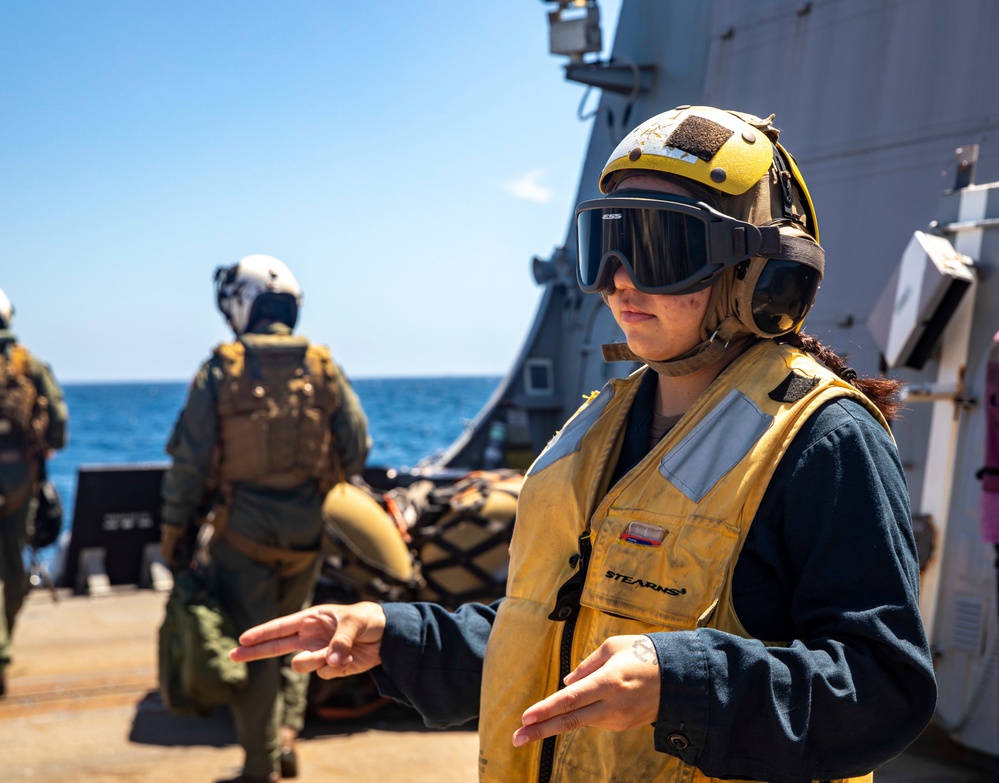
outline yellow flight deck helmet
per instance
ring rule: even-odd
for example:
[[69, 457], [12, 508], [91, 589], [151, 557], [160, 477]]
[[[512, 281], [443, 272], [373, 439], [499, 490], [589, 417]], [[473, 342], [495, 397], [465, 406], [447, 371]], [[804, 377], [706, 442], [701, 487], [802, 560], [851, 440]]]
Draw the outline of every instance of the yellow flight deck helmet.
[[[792, 156], [777, 142], [779, 131], [769, 118], [704, 106], [680, 106], [641, 123], [616, 146], [600, 175], [599, 188], [606, 196], [581, 203], [576, 210], [578, 249], [577, 280], [585, 292], [606, 291], [616, 266], [624, 265], [639, 290], [655, 294], [678, 294], [714, 287], [702, 330], [703, 343], [674, 367], [679, 375], [718, 357], [708, 346], [720, 336], [725, 343], [741, 335], [772, 337], [799, 330], [816, 294], [824, 266], [814, 208], [803, 179]], [[629, 174], [660, 174], [691, 192], [694, 198], [628, 189]]]

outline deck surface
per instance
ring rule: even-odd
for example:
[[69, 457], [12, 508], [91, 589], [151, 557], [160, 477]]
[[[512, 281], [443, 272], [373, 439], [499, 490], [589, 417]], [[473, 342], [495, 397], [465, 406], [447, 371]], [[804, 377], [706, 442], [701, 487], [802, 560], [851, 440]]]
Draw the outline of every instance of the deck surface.
[[[33, 590], [18, 621], [14, 663], [8, 670], [8, 694], [0, 703], [0, 783], [66, 781], [77, 783], [206, 783], [237, 772], [242, 759], [225, 709], [208, 718], [180, 718], [167, 713], [158, 696], [156, 670], [156, 635], [166, 598], [162, 593], [136, 588], [93, 599], [60, 591], [58, 602], [47, 591]], [[355, 722], [309, 720], [299, 747], [300, 781], [306, 783], [349, 780], [353, 783], [471, 783], [477, 779], [477, 737], [474, 730], [429, 731], [409, 714], [388, 711]], [[992, 783], [986, 759], [928, 737], [876, 774], [877, 783]]]

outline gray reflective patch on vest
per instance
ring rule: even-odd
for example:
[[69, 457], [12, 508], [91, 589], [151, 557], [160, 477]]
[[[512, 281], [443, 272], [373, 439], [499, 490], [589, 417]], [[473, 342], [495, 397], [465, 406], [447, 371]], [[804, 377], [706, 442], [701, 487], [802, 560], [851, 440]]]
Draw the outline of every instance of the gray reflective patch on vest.
[[615, 394], [613, 387], [609, 382], [594, 400], [575, 417], [566, 424], [547, 445], [528, 471], [526, 475], [533, 475], [552, 465], [556, 461], [579, 450], [582, 439], [602, 413]]
[[773, 417], [764, 413], [749, 397], [734, 389], [676, 445], [664, 456], [659, 467], [659, 473], [693, 502], [700, 502], [715, 483], [745, 456], [773, 422]]

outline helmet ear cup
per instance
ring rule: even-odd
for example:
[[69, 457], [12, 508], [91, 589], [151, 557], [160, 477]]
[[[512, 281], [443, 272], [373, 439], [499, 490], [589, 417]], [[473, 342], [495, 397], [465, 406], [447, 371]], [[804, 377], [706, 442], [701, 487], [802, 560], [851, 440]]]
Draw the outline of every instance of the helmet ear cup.
[[814, 267], [784, 258], [763, 258], [757, 257], [748, 262], [746, 267], [739, 270], [734, 281], [734, 297], [737, 317], [744, 328], [755, 335], [765, 338], [771, 338], [799, 329], [814, 302], [822, 274]]

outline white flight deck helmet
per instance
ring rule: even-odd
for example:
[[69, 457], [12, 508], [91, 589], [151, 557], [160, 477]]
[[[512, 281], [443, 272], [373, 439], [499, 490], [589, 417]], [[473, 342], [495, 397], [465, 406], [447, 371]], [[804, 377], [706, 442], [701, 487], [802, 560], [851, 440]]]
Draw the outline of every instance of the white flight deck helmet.
[[10, 300], [1, 288], [0, 290], [0, 329], [9, 329], [12, 323], [14, 312], [14, 308]]
[[279, 321], [294, 329], [302, 299], [302, 294], [299, 284], [289, 268], [280, 260], [269, 255], [255, 254], [241, 258], [234, 266], [217, 268], [214, 275], [218, 307], [237, 337], [248, 331], [258, 319], [265, 317], [273, 321]]

